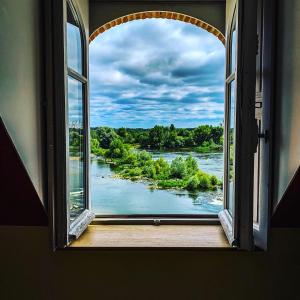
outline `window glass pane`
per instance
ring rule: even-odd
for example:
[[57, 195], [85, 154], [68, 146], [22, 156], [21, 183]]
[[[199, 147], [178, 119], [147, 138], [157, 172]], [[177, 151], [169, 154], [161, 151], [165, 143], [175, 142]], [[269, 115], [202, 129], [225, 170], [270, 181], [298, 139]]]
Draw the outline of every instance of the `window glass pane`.
[[68, 67], [74, 70], [80, 74], [82, 73], [82, 52], [81, 37], [80, 28], [68, 22], [67, 25], [67, 59]]
[[228, 175], [228, 186], [227, 201], [228, 207], [227, 207], [231, 214], [233, 214], [234, 198], [234, 181], [235, 151], [235, 80], [230, 83], [229, 91], [230, 95], [229, 100], [230, 101], [229, 106], [229, 117], [228, 140], [228, 171], [227, 169]]
[[236, 61], [236, 37], [237, 39], [236, 32], [236, 24], [234, 20], [234, 22], [233, 29], [231, 37], [230, 60], [230, 65], [231, 65], [230, 69], [230, 73], [231, 75], [234, 71], [235, 73]]
[[68, 76], [68, 111], [69, 133], [69, 197], [70, 219], [72, 222], [85, 208], [85, 192], [84, 185], [85, 187], [84, 172], [84, 149], [83, 126], [83, 94], [82, 83]]

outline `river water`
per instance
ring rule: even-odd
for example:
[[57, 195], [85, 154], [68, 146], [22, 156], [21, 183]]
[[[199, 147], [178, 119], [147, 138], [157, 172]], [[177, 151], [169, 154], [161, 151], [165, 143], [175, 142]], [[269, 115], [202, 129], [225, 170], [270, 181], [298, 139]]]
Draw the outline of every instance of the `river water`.
[[[90, 185], [91, 189], [92, 209], [96, 214], [108, 215], [152, 214], [217, 214], [223, 207], [223, 196], [222, 191], [193, 192], [173, 190], [155, 190], [149, 188], [147, 183], [141, 182], [133, 182], [128, 180], [113, 178], [113, 173], [108, 165], [97, 159], [92, 159], [90, 166], [91, 181]], [[190, 154], [197, 160], [200, 169], [207, 173], [215, 175], [221, 180], [223, 175], [223, 153], [218, 153], [202, 154], [187, 152], [152, 152], [154, 159], [163, 156], [169, 163], [178, 155], [185, 157]]]

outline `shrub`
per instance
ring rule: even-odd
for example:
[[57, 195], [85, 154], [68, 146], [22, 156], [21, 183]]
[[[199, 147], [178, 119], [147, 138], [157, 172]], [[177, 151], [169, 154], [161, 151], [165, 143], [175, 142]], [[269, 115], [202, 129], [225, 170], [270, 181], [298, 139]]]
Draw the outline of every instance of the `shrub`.
[[188, 175], [193, 175], [199, 170], [197, 162], [195, 158], [193, 158], [190, 154], [186, 159], [185, 161]]
[[159, 179], [168, 179], [170, 176], [170, 167], [166, 160], [163, 158], [161, 157], [154, 162], [154, 163], [156, 171], [157, 177]]
[[185, 161], [181, 156], [178, 156], [172, 161], [170, 169], [170, 174], [172, 178], [176, 178], [183, 179], [187, 174], [187, 169]]
[[162, 188], [183, 188], [184, 186], [184, 182], [183, 180], [169, 179], [167, 180], [161, 180], [158, 182], [158, 186]]
[[133, 152], [129, 152], [127, 156], [123, 157], [122, 162], [124, 164], [133, 165], [137, 165], [137, 157], [136, 153]]
[[203, 189], [209, 189], [210, 187], [210, 180], [209, 175], [205, 174], [202, 174], [199, 178], [199, 187]]
[[213, 175], [213, 176], [210, 177], [210, 181], [211, 185], [216, 186], [219, 184], [219, 181], [217, 177]]
[[191, 191], [197, 190], [199, 187], [199, 183], [200, 183], [198, 178], [197, 176], [193, 176], [189, 178], [186, 185], [186, 188]]
[[131, 177], [140, 176], [142, 173], [142, 169], [138, 168], [132, 168], [134, 169], [129, 169], [128, 171], [128, 175]]
[[143, 169], [143, 174], [148, 178], [150, 178], [155, 179], [156, 177], [156, 169], [154, 165], [152, 164], [154, 163], [150, 163], [150, 164], [145, 165]]
[[142, 151], [137, 153], [137, 158], [139, 167], [140, 166], [144, 166], [147, 162], [152, 160], [152, 157], [150, 153], [144, 150]]
[[107, 157], [112, 158], [122, 158], [128, 155], [128, 152], [123, 143], [120, 139], [116, 139], [112, 141], [106, 154]]

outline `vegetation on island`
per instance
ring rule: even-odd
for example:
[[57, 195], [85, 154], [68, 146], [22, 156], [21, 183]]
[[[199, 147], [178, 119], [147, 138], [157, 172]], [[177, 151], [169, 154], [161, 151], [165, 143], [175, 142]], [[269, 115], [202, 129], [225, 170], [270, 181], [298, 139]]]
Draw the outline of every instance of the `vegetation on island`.
[[136, 151], [129, 146], [123, 143], [120, 139], [116, 139], [111, 143], [109, 148], [103, 152], [106, 162], [110, 163], [113, 169], [119, 178], [134, 180], [144, 180], [149, 181], [152, 188], [175, 189], [184, 189], [192, 191], [201, 190], [214, 190], [221, 186], [221, 182], [216, 176], [212, 176], [201, 171], [198, 167], [197, 162], [191, 155], [186, 158], [178, 156], [169, 164], [165, 159], [161, 157], [155, 160], [150, 153], [144, 150], [142, 151]]
[[[185, 128], [177, 128], [173, 125], [166, 127], [158, 125], [150, 129], [138, 129], [124, 128], [115, 129], [108, 127], [91, 128], [91, 153], [100, 158], [110, 165], [114, 172], [116, 177], [124, 179], [149, 181], [151, 188], [166, 189], [180, 189], [192, 191], [209, 190], [215, 190], [219, 187], [222, 187], [222, 183], [216, 176], [205, 173], [199, 169], [197, 162], [191, 155], [185, 158], [179, 155], [170, 164], [162, 157], [154, 159], [148, 150], [183, 150], [195, 151], [199, 153], [205, 153], [222, 151], [223, 139], [223, 126], [218, 126], [202, 125], [196, 128], [191, 129]], [[82, 136], [79, 131], [72, 130], [70, 137], [70, 149], [78, 149], [82, 142]]]

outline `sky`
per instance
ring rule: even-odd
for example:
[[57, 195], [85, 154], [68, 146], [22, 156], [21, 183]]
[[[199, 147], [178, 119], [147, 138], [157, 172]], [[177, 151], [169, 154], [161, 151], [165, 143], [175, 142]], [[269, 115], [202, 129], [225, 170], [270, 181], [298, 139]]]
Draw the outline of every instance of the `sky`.
[[192, 128], [204, 124], [216, 125], [223, 121], [224, 115], [224, 81], [225, 49], [223, 45], [214, 35], [194, 25], [175, 20], [161, 19], [146, 19], [132, 21], [112, 28], [99, 35], [90, 45], [90, 121], [92, 127], [101, 126], [136, 128], [150, 128], [157, 124], [167, 126], [173, 123], [175, 127]]

